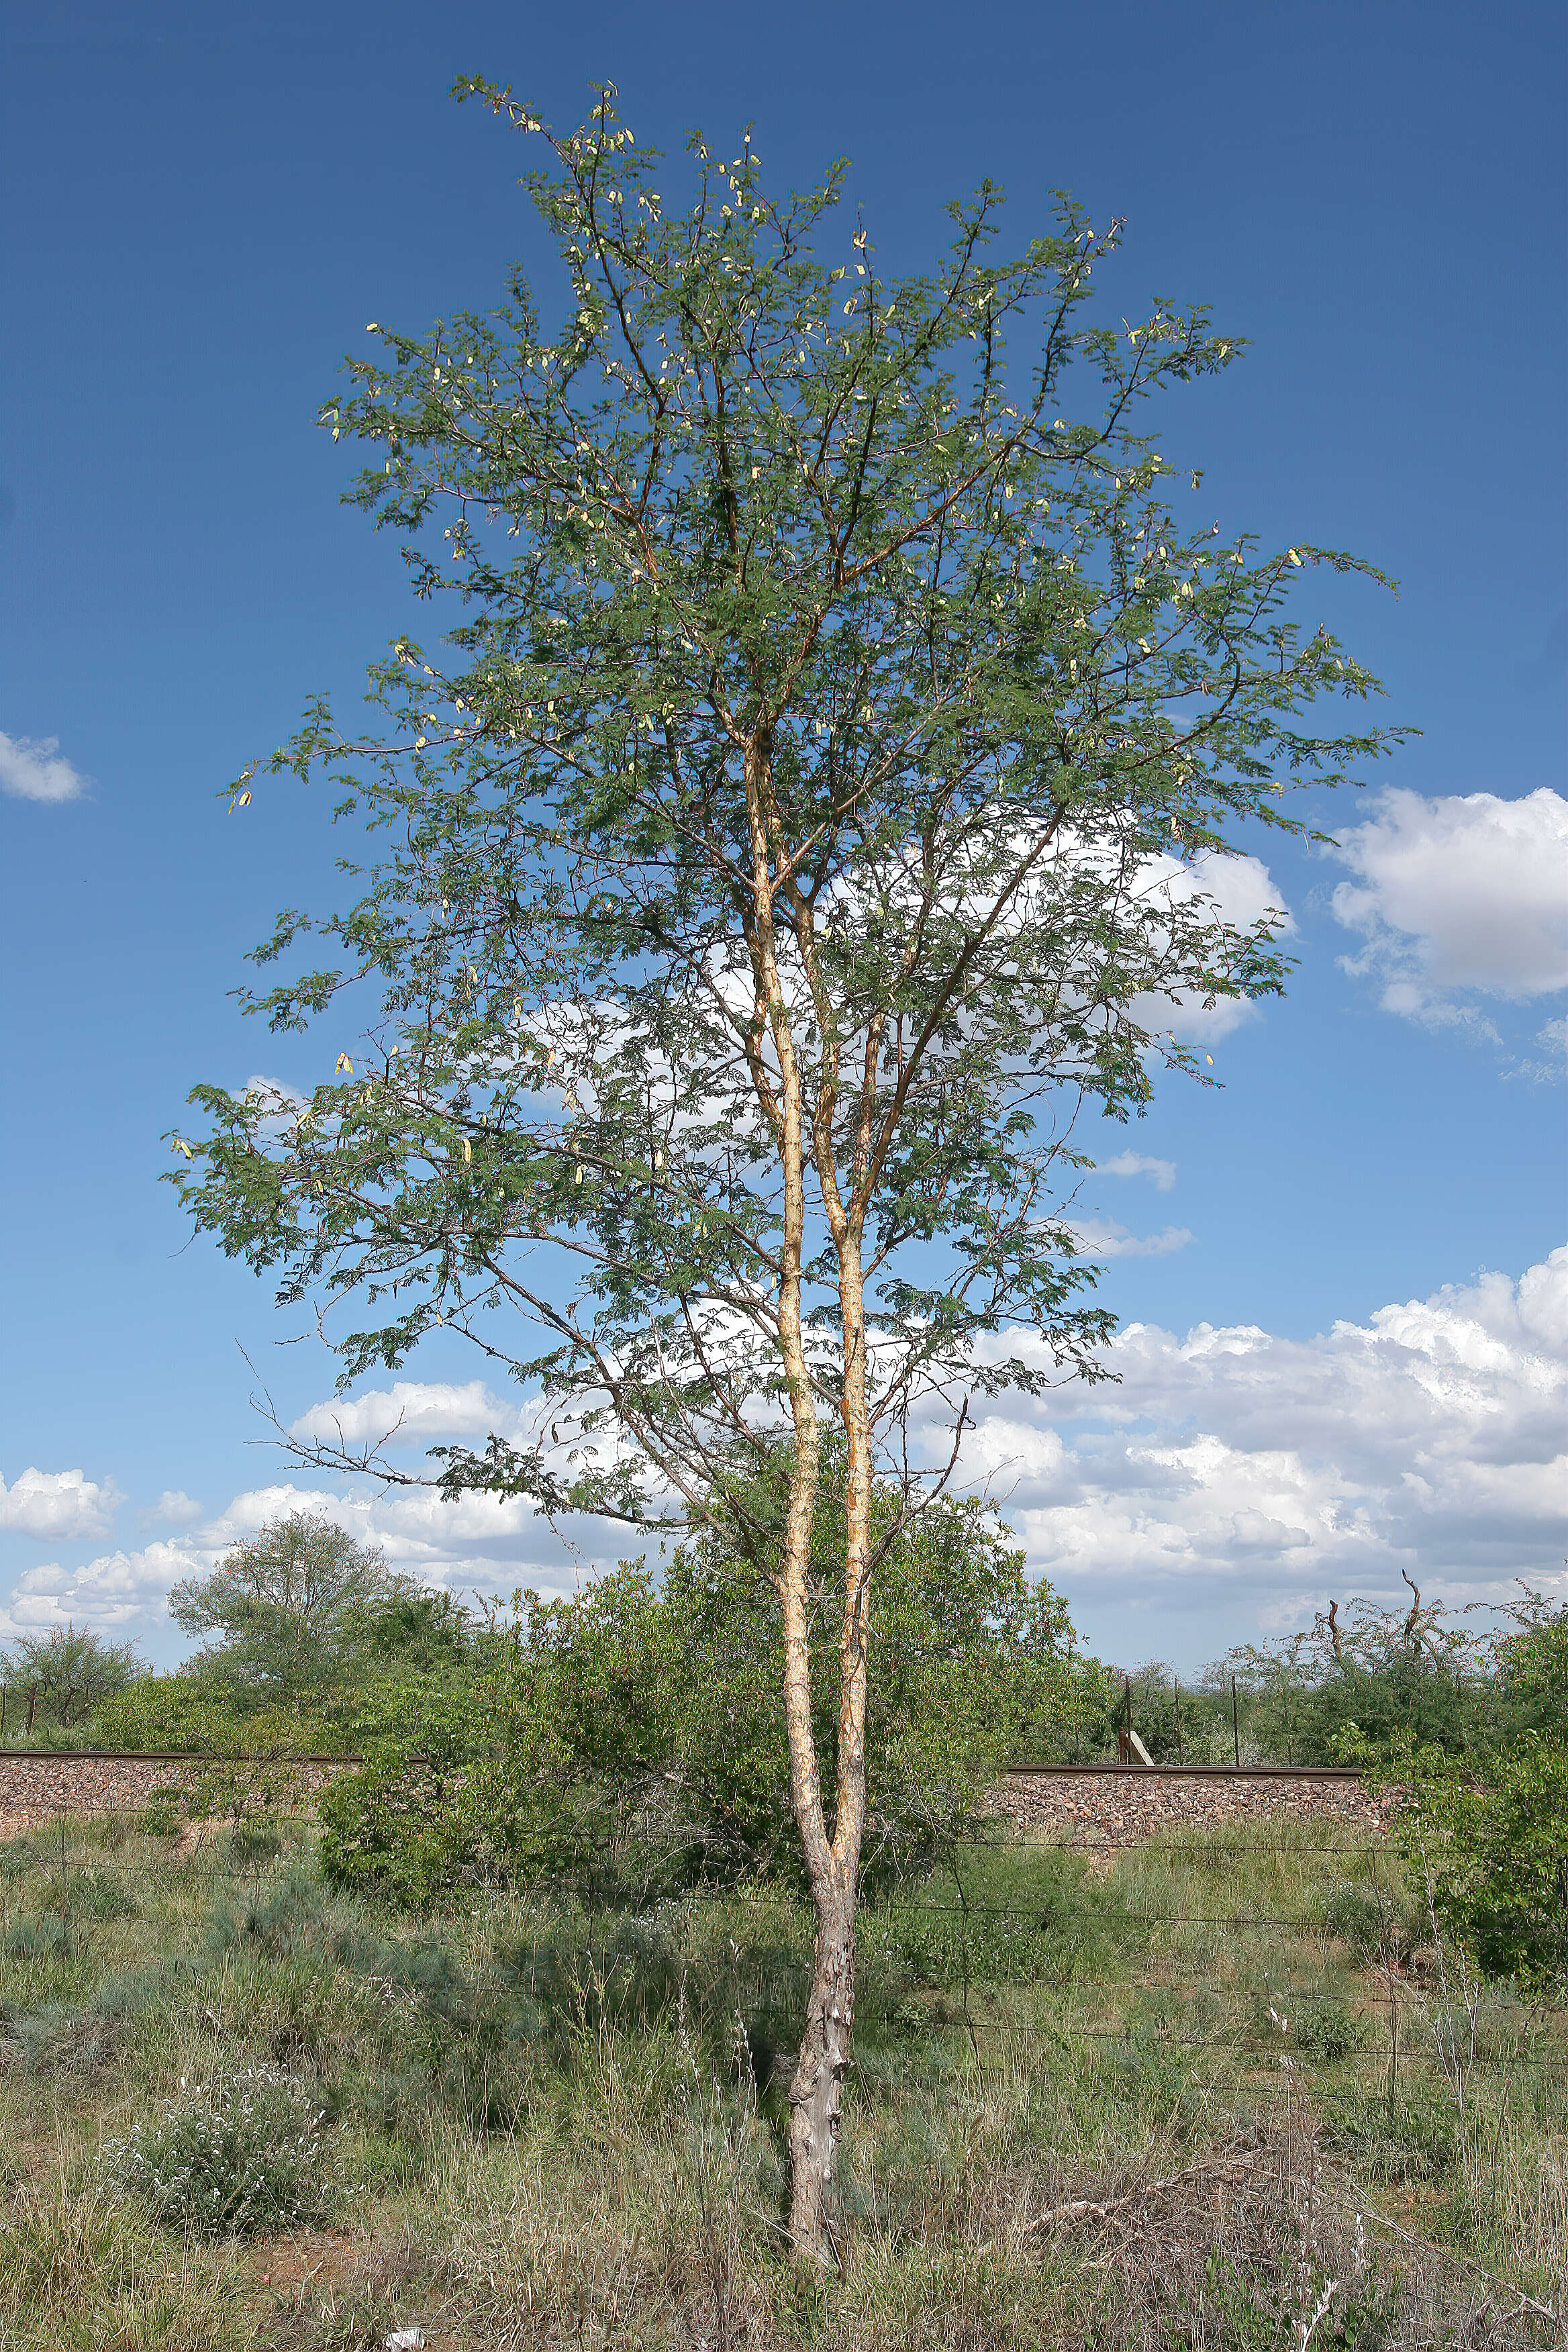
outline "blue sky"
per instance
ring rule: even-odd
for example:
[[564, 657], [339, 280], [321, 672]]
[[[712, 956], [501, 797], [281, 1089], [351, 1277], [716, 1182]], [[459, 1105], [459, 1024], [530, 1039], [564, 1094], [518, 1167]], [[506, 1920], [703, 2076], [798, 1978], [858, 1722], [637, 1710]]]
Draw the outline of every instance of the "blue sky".
[[[988, 173], [1007, 188], [1009, 234], [1030, 234], [1059, 185], [1128, 227], [1102, 300], [1131, 316], [1157, 293], [1204, 299], [1252, 349], [1221, 383], [1164, 404], [1166, 454], [1205, 471], [1192, 520], [1357, 550], [1399, 579], [1397, 601], [1361, 583], [1311, 588], [1321, 610], [1388, 685], [1387, 715], [1424, 731], [1335, 815], [1342, 854], [1269, 853], [1302, 965], [1289, 1002], [1212, 1043], [1224, 1093], [1169, 1089], [1140, 1129], [1105, 1144], [1164, 1164], [1098, 1180], [1089, 1206], [1113, 1245], [1105, 1296], [1130, 1325], [1119, 1406], [994, 1422], [975, 1457], [1098, 1645], [1192, 1664], [1341, 1592], [1397, 1586], [1400, 1564], [1461, 1595], [1562, 1565], [1564, 1325], [1563, 1087], [1547, 1074], [1563, 1010], [1563, 749], [1562, 17], [1553, 8], [1408, 6], [1030, 6], [647, 7], [43, 5], [5, 32], [5, 373], [0, 461], [0, 834], [5, 866], [0, 1614], [11, 1625], [90, 1615], [173, 1656], [165, 1585], [277, 1502], [288, 1465], [257, 1446], [242, 1342], [292, 1415], [330, 1391], [333, 1365], [311, 1340], [284, 1349], [268, 1291], [181, 1229], [159, 1141], [193, 1081], [282, 1066], [226, 999], [277, 907], [330, 891], [321, 800], [277, 792], [233, 821], [215, 795], [322, 688], [344, 697], [407, 614], [396, 552], [336, 501], [349, 468], [312, 418], [368, 319], [408, 326], [497, 297], [512, 257], [542, 262], [509, 133], [445, 94], [459, 70], [506, 78], [556, 123], [578, 117], [591, 78], [614, 78], [636, 131], [675, 152], [693, 122], [727, 140], [750, 121], [772, 179], [803, 181], [843, 152], [888, 267], [916, 267], [945, 228], [940, 205]], [[445, 1582], [571, 1581], [572, 1562], [535, 1527], [404, 1514], [336, 1489], [331, 1507]], [[434, 1349], [410, 1369], [432, 1436], [485, 1422], [472, 1364]]]

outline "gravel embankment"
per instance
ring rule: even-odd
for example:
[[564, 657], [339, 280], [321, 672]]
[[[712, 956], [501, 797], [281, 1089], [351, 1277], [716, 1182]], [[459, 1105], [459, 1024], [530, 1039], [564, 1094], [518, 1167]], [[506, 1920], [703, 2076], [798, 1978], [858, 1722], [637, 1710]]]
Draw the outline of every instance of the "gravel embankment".
[[[1007, 1776], [999, 1786], [994, 1802], [1028, 1837], [1103, 1846], [1134, 1843], [1189, 1830], [1213, 1830], [1241, 1823], [1340, 1821], [1381, 1832], [1386, 1815], [1356, 1778], [1255, 1770], [1237, 1775], [1131, 1769], [1042, 1771]], [[60, 1817], [136, 1810], [157, 1791], [183, 1787], [200, 1768], [199, 1760], [143, 1756], [13, 1752], [0, 1755], [0, 1839], [13, 1837]], [[290, 1767], [291, 1795], [307, 1804], [342, 1765], [316, 1760]]]
[[[182, 1788], [201, 1767], [201, 1759], [84, 1753], [0, 1753], [0, 1839], [15, 1837], [65, 1815], [100, 1814], [142, 1808], [156, 1791]], [[312, 1797], [339, 1768], [328, 1763], [303, 1763], [289, 1768], [291, 1785], [301, 1798]]]
[[1386, 1813], [1355, 1777], [1320, 1778], [1302, 1772], [1212, 1774], [1130, 1769], [1101, 1772], [1037, 1772], [1007, 1776], [997, 1791], [996, 1808], [1011, 1816], [1026, 1837], [1098, 1845], [1134, 1843], [1180, 1832], [1268, 1822], [1339, 1821], [1377, 1832], [1386, 1827]]

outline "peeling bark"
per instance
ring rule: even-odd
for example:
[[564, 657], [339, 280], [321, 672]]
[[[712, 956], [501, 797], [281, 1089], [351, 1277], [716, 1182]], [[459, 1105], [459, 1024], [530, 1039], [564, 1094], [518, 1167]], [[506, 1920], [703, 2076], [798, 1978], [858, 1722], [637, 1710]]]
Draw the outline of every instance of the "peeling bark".
[[815, 1892], [817, 1915], [812, 1983], [798, 2061], [790, 2089], [789, 2149], [791, 2176], [790, 2231], [797, 2252], [824, 2263], [835, 2260], [837, 2237], [833, 2215], [844, 2078], [851, 2059], [855, 1965], [855, 1915], [858, 1854], [855, 1870], [847, 1878], [835, 1869]]

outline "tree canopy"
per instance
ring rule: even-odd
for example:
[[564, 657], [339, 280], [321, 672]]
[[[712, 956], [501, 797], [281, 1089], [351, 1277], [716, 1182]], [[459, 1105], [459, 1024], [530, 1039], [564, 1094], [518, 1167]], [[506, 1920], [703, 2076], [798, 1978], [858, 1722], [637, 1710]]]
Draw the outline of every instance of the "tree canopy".
[[[1283, 612], [1303, 565], [1370, 568], [1305, 545], [1263, 556], [1179, 527], [1167, 497], [1175, 469], [1131, 429], [1149, 394], [1228, 366], [1241, 344], [1170, 304], [1124, 331], [1081, 322], [1094, 267], [1117, 241], [1065, 202], [1056, 232], [995, 261], [998, 192], [954, 206], [955, 245], [931, 276], [885, 279], [863, 229], [836, 267], [816, 257], [844, 171], [801, 200], [771, 199], [751, 144], [727, 164], [696, 141], [697, 196], [671, 217], [610, 93], [530, 184], [568, 268], [572, 304], [550, 340], [521, 278], [497, 312], [384, 340], [385, 359], [351, 362], [331, 430], [386, 449], [354, 496], [405, 541], [417, 594], [456, 593], [465, 611], [440, 673], [405, 635], [372, 676], [387, 734], [345, 736], [322, 704], [268, 770], [326, 768], [383, 851], [356, 905], [322, 924], [289, 913], [257, 956], [270, 962], [318, 927], [347, 954], [247, 1000], [279, 1028], [332, 1013], [339, 1080], [309, 1098], [198, 1087], [212, 1126], [180, 1180], [195, 1217], [298, 1296], [356, 1292], [381, 1312], [339, 1341], [349, 1374], [399, 1362], [427, 1329], [454, 1326], [574, 1406], [574, 1454], [549, 1412], [533, 1444], [452, 1465], [448, 1481], [523, 1486], [557, 1503], [649, 1516], [647, 1465], [699, 1516], [798, 1381], [836, 1407], [840, 1240], [861, 1236], [874, 1428], [890, 1437], [920, 1398], [1039, 1375], [975, 1349], [1012, 1318], [1045, 1333], [1059, 1365], [1094, 1377], [1107, 1328], [1051, 1192], [1073, 1181], [1072, 1116], [1085, 1096], [1121, 1116], [1145, 1105], [1152, 1062], [1194, 1060], [1173, 1038], [1176, 1005], [1274, 992], [1285, 970], [1272, 925], [1222, 922], [1201, 878], [1240, 820], [1297, 830], [1279, 795], [1383, 746], [1386, 731], [1320, 738], [1294, 724], [1303, 704], [1373, 687], [1323, 628], [1303, 638]], [[497, 1306], [519, 1307], [549, 1344], [524, 1357], [487, 1321]], [[365, 1042], [342, 1029], [363, 979], [382, 993]], [[1051, 412], [1097, 376], [1101, 414], [1072, 424]], [[789, 1370], [780, 1303], [798, 1287], [801, 1366]], [[522, 131], [539, 126], [509, 95], [471, 85]], [[792, 1122], [809, 1201], [789, 1205]]]
[[273, 1519], [232, 1548], [209, 1571], [176, 1582], [169, 1595], [169, 1610], [184, 1633], [205, 1638], [196, 1663], [198, 1672], [253, 1704], [298, 1710], [327, 1688], [367, 1603], [386, 1597], [391, 1581], [382, 1555], [320, 1516], [299, 1511]]
[[0, 1678], [15, 1691], [34, 1693], [47, 1721], [64, 1727], [89, 1716], [105, 1699], [125, 1688], [146, 1671], [135, 1641], [118, 1640], [93, 1628], [71, 1624], [19, 1632], [0, 1654]]

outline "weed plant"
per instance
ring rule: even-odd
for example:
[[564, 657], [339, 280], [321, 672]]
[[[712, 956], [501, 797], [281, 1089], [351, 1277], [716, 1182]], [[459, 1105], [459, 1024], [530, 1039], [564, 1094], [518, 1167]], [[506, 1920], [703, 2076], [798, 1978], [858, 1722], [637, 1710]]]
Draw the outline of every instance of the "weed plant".
[[182, 2077], [176, 2097], [165, 2101], [156, 2116], [137, 2122], [123, 2140], [105, 2144], [104, 2169], [121, 2190], [142, 2200], [158, 2224], [201, 2238], [216, 2239], [280, 2232], [324, 2218], [334, 2204], [336, 2185], [323, 2135], [327, 2111], [314, 2106], [300, 2081], [274, 2066], [253, 2066], [194, 2084]]

